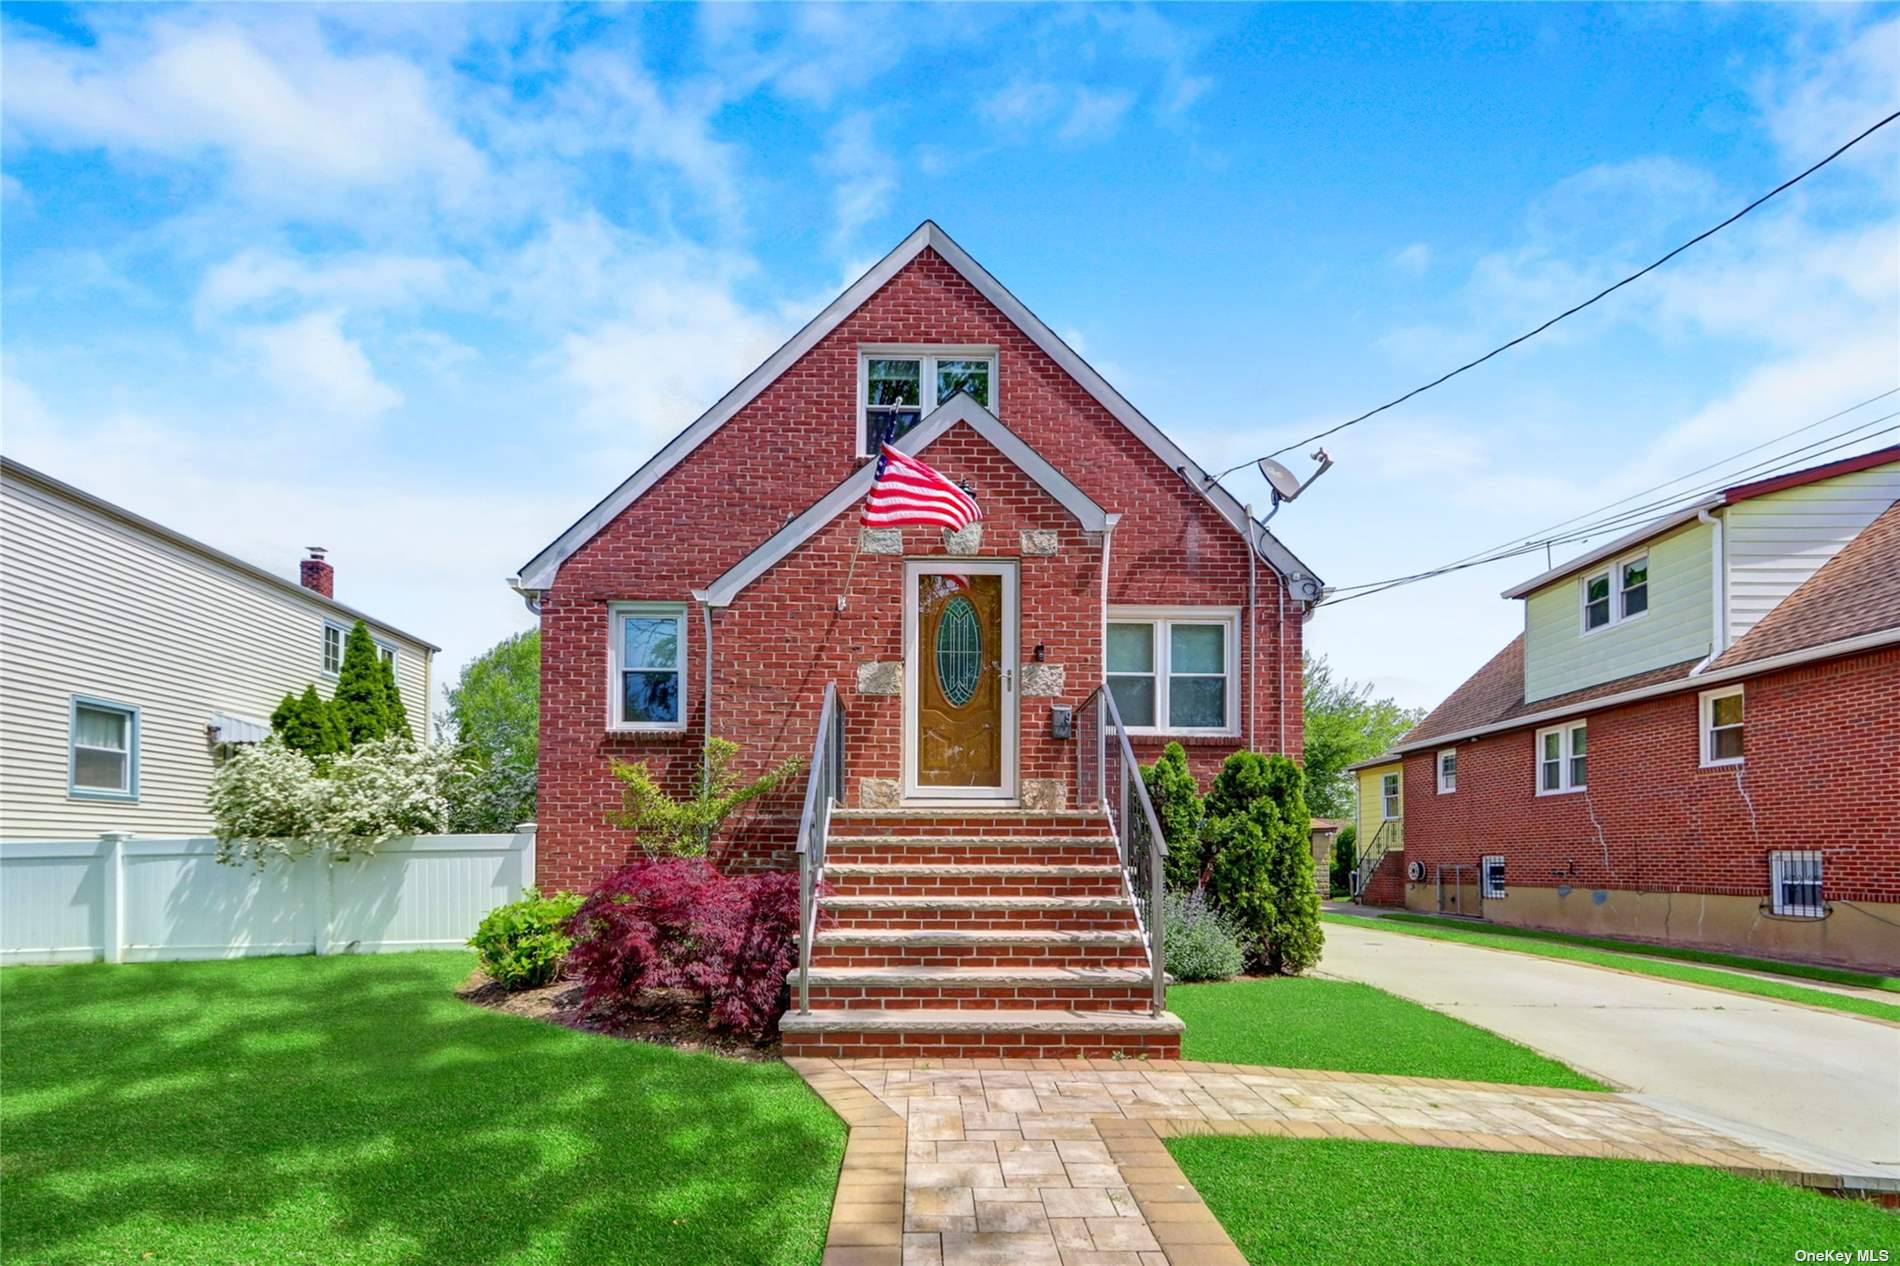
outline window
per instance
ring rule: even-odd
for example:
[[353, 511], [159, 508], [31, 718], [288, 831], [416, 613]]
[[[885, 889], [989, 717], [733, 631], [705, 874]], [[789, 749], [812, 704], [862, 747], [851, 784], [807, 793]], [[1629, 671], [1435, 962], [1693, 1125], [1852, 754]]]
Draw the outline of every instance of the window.
[[71, 705], [70, 730], [69, 794], [75, 798], [137, 800], [138, 709], [92, 698], [74, 697]]
[[1648, 556], [1644, 553], [1622, 559], [1598, 571], [1586, 574], [1580, 581], [1581, 617], [1582, 630], [1585, 634], [1642, 616], [1648, 610]]
[[1481, 860], [1482, 894], [1485, 899], [1502, 899], [1506, 896], [1505, 875], [1505, 858], [1500, 855], [1486, 855]]
[[339, 675], [344, 655], [346, 631], [342, 626], [326, 623], [323, 628], [321, 648], [322, 672], [329, 675]]
[[609, 728], [628, 731], [684, 729], [683, 702], [685, 695], [685, 608], [679, 605], [615, 604], [610, 607], [611, 667]]
[[1108, 630], [1107, 677], [1120, 716], [1131, 732], [1230, 734], [1237, 733], [1238, 657], [1236, 612], [1186, 609], [1165, 611], [1131, 608], [1111, 610]]
[[1381, 781], [1381, 811], [1382, 819], [1388, 821], [1398, 819], [1401, 815], [1402, 808], [1400, 775], [1395, 772], [1383, 775]]
[[1741, 764], [1744, 758], [1744, 706], [1743, 687], [1704, 692], [1700, 699], [1701, 763], [1705, 767]]
[[1821, 918], [1827, 914], [1822, 898], [1822, 853], [1818, 850], [1770, 852], [1770, 892], [1772, 913], [1788, 917]]
[[1455, 749], [1443, 749], [1436, 754], [1437, 788], [1439, 794], [1451, 794], [1457, 790], [1457, 754]]
[[394, 648], [385, 644], [377, 643], [377, 650], [379, 659], [382, 663], [389, 666], [393, 671], [396, 666], [397, 653]]
[[1537, 795], [1560, 794], [1584, 789], [1587, 785], [1587, 723], [1576, 723], [1538, 731], [1535, 738], [1537, 754]]
[[897, 438], [910, 430], [937, 407], [962, 391], [984, 407], [994, 410], [997, 352], [989, 347], [886, 346], [860, 349], [859, 391], [861, 400], [859, 454], [871, 453], [879, 442]]

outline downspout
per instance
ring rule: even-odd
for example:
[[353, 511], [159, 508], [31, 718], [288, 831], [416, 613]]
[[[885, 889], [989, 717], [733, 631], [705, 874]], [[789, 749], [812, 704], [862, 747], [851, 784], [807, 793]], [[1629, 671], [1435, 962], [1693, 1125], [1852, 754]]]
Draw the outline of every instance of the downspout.
[[[1276, 698], [1278, 702], [1277, 749], [1282, 755], [1286, 752], [1284, 645], [1286, 576], [1279, 575], [1277, 587], [1277, 623], [1275, 635]], [[1254, 649], [1256, 592], [1255, 562], [1256, 548], [1254, 533], [1256, 529], [1264, 536], [1267, 526], [1284, 503], [1276, 493], [1268, 513], [1257, 525], [1253, 519], [1251, 506], [1247, 507], [1249, 563], [1249, 638], [1250, 660], [1256, 660]], [[1257, 662], [1249, 664], [1254, 669], [1249, 676], [1249, 750], [1255, 750], [1253, 684], [1257, 674]]]
[[1246, 505], [1246, 515], [1250, 534], [1248, 542], [1248, 613], [1247, 636], [1248, 669], [1247, 678], [1247, 748], [1251, 751], [1256, 750], [1257, 728], [1256, 708], [1258, 659], [1256, 610], [1257, 606], [1257, 589], [1256, 554], [1251, 537], [1254, 516], [1252, 503]]
[[1712, 630], [1711, 649], [1708, 655], [1691, 669], [1688, 675], [1692, 677], [1702, 674], [1728, 647], [1728, 628], [1726, 594], [1724, 519], [1712, 515], [1708, 509], [1698, 511], [1698, 520], [1712, 527], [1711, 545], [1712, 567]]
[[1103, 533], [1101, 589], [1101, 608], [1099, 636], [1099, 685], [1105, 687], [1107, 682], [1106, 663], [1108, 640], [1111, 547], [1113, 531], [1119, 522], [1121, 515], [1109, 513], [1106, 517]]

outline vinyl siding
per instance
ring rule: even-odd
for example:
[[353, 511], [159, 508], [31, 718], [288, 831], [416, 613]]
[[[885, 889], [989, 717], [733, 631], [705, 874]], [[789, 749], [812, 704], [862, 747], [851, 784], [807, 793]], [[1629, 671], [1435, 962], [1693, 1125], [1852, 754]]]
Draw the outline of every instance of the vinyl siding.
[[[1402, 773], [1402, 764], [1396, 761], [1390, 764], [1358, 770], [1357, 848], [1362, 851], [1370, 845], [1383, 823], [1381, 781], [1386, 773]], [[1400, 778], [1400, 817], [1404, 812], [1404, 779]]]
[[[321, 673], [322, 630], [326, 622], [350, 623], [315, 594], [306, 600], [185, 547], [74, 502], [35, 481], [0, 480], [0, 530], [5, 554], [0, 583], [0, 839], [73, 840], [112, 830], [173, 836], [206, 834], [210, 826], [203, 799], [214, 765], [206, 728], [214, 710], [265, 721], [286, 692], [314, 683], [327, 697], [334, 684]], [[75, 694], [139, 708], [138, 800], [134, 803], [71, 798], [68, 791], [70, 705]], [[371, 625], [372, 634], [397, 650], [396, 675], [414, 733], [426, 737], [431, 666], [428, 648], [387, 628]]]
[[1731, 645], [1900, 497], [1900, 461], [1739, 502], [1725, 511], [1728, 630], [1728, 641]]
[[[1649, 542], [1649, 611], [1639, 618], [1582, 634], [1580, 589], [1586, 572], [1567, 577], [1526, 597], [1525, 696], [1527, 703], [1709, 654], [1714, 626], [1712, 580], [1712, 527], [1698, 521]], [[1642, 552], [1639, 546], [1618, 558]]]

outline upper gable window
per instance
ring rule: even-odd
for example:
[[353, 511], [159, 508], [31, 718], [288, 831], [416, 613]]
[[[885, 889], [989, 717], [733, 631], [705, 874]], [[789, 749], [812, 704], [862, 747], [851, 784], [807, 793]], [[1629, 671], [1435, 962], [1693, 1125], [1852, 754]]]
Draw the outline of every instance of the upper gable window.
[[915, 427], [926, 415], [961, 391], [988, 409], [994, 409], [998, 357], [994, 347], [953, 347], [918, 345], [879, 345], [860, 348], [858, 381], [859, 409], [858, 454], [869, 454], [879, 443], [894, 440]]
[[1642, 553], [1619, 560], [1609, 566], [1587, 574], [1581, 579], [1581, 630], [1585, 634], [1643, 615], [1649, 607], [1647, 554]]

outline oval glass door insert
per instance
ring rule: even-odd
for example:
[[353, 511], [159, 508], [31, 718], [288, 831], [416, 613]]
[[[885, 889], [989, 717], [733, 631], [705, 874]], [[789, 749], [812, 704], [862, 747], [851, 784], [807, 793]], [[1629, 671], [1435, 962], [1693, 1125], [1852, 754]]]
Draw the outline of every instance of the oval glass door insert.
[[937, 677], [943, 696], [954, 706], [962, 707], [974, 694], [981, 672], [981, 635], [976, 611], [966, 596], [956, 595], [946, 603], [937, 628], [935, 655]]

